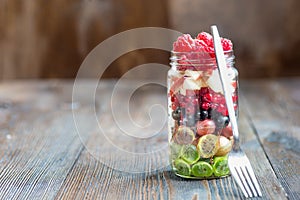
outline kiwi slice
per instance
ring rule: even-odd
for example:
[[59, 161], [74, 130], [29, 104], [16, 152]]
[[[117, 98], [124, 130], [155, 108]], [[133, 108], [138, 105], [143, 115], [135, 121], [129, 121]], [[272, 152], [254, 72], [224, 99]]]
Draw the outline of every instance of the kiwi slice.
[[213, 171], [214, 175], [218, 177], [228, 175], [230, 172], [228, 165], [228, 163], [227, 156], [223, 156], [221, 157], [216, 157], [214, 158]]
[[176, 173], [177, 173], [184, 176], [190, 176], [191, 174], [191, 169], [190, 165], [183, 160], [182, 159], [178, 159], [174, 161], [174, 165]]
[[172, 160], [174, 160], [180, 157], [181, 155], [181, 151], [183, 146], [175, 143], [171, 143], [173, 144], [170, 144], [170, 155]]
[[197, 149], [194, 145], [186, 145], [182, 147], [181, 152], [181, 158], [187, 162], [188, 164], [192, 164], [196, 162], [200, 159], [200, 155]]
[[208, 163], [203, 161], [200, 161], [198, 162], [192, 166], [192, 174], [197, 177], [209, 177], [213, 174], [213, 170], [212, 166]]

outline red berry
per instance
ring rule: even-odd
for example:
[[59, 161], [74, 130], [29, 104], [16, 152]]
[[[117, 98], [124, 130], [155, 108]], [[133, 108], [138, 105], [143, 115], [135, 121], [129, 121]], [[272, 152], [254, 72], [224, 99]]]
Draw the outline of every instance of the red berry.
[[201, 96], [200, 95], [200, 90], [194, 90], [196, 98], [197, 97]]
[[199, 104], [199, 100], [195, 98], [195, 99], [192, 100], [192, 104], [196, 106], [197, 105]]
[[173, 50], [177, 52], [191, 52], [193, 50], [194, 42], [193, 38], [188, 34], [184, 34], [184, 35], [178, 37], [177, 42], [176, 40], [173, 44]]
[[171, 97], [171, 102], [175, 102], [176, 101], [176, 97], [177, 96], [173, 95]]
[[223, 104], [219, 104], [218, 108], [217, 106], [217, 111], [221, 113], [222, 115], [227, 116], [228, 115], [228, 111], [226, 106]]
[[203, 102], [201, 106], [202, 109], [207, 110], [210, 108], [210, 103], [208, 102]]
[[213, 47], [213, 39], [211, 35], [209, 33], [205, 32], [202, 32], [198, 34], [197, 38], [198, 40], [202, 40], [207, 46]]
[[211, 102], [212, 98], [212, 95], [209, 93], [205, 93], [207, 94], [204, 94], [202, 98], [204, 100], [202, 101]]
[[206, 45], [205, 42], [201, 40], [195, 39], [195, 46], [193, 47], [193, 51], [198, 52], [206, 52], [207, 43]]
[[186, 96], [184, 99], [185, 102], [188, 103], [192, 100], [191, 98]]
[[211, 106], [212, 109], [216, 109], [218, 106], [218, 104], [216, 103], [212, 103]]
[[182, 102], [178, 102], [180, 103], [180, 107], [185, 108], [186, 107], [186, 103], [184, 101], [180, 101]]
[[233, 45], [231, 41], [227, 39], [223, 38], [222, 37], [221, 42], [222, 46], [224, 51], [229, 51], [233, 49]]
[[234, 103], [238, 101], [238, 97], [239, 96], [235, 95], [231, 97], [233, 98], [232, 99]]
[[222, 129], [221, 135], [227, 137], [228, 138], [232, 136], [233, 134], [231, 125], [229, 123], [229, 125]]
[[213, 120], [207, 119], [203, 121], [198, 121], [196, 125], [197, 133], [198, 135], [202, 136], [207, 134], [211, 134], [214, 133], [216, 126]]
[[171, 103], [173, 104], [171, 106], [172, 110], [176, 110], [177, 106], [175, 103]]
[[212, 102], [221, 104], [225, 104], [225, 99], [223, 95], [219, 94], [215, 94], [212, 99]]
[[200, 90], [200, 95], [205, 95], [203, 94], [209, 93], [209, 88], [207, 87], [202, 87]]
[[235, 102], [234, 106], [234, 110], [237, 110], [238, 108], [238, 106]]
[[236, 90], [237, 87], [237, 81], [233, 81], [231, 84]]

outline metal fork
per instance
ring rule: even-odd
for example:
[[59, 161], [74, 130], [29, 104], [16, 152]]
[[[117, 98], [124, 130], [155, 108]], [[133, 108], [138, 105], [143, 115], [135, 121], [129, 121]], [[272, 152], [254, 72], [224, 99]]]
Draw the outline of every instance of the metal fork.
[[249, 160], [243, 151], [241, 150], [239, 142], [239, 135], [237, 121], [233, 105], [232, 97], [230, 91], [228, 87], [231, 83], [227, 81], [226, 76], [226, 63], [224, 54], [220, 38], [217, 27], [215, 25], [211, 27], [212, 34], [213, 36], [215, 53], [221, 81], [225, 96], [227, 106], [232, 127], [233, 132], [234, 144], [232, 149], [228, 157], [228, 165], [231, 173], [237, 183], [241, 189], [243, 193], [246, 198], [251, 197], [257, 197], [262, 195], [259, 185], [252, 168]]

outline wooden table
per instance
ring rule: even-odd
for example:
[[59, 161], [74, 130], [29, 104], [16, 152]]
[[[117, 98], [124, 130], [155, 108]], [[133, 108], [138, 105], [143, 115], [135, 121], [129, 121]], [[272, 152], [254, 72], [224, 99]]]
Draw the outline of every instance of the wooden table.
[[[122, 144], [120, 148], [124, 148], [138, 152], [154, 146], [164, 148], [167, 143], [167, 135], [165, 127], [149, 142], [143, 140], [139, 143], [119, 136], [120, 132], [113, 121], [112, 115], [109, 111], [110, 95], [115, 82], [109, 79], [97, 88], [95, 98], [95, 107], [86, 94], [93, 81], [85, 80], [79, 81], [80, 91], [79, 100], [72, 103], [72, 93], [73, 81], [61, 80], [40, 81], [32, 80], [30, 81], [8, 81], [0, 83], [0, 199], [136, 199], [243, 199], [243, 195], [231, 177], [215, 180], [186, 180], [173, 175], [164, 156], [168, 155], [164, 151], [153, 160], [130, 160], [112, 157], [115, 148], [102, 142], [106, 139], [100, 134], [92, 122], [96, 116], [101, 122], [106, 136], [112, 137]], [[300, 199], [300, 121], [300, 78], [275, 80], [241, 81], [241, 85], [239, 125], [241, 134], [242, 147], [248, 156], [253, 166], [263, 192], [263, 199]], [[132, 118], [141, 122], [149, 117], [146, 113], [151, 103], [157, 103], [166, 104], [165, 88], [157, 86], [147, 86], [134, 93], [131, 104], [137, 109], [132, 109]], [[121, 97], [136, 83], [130, 82], [123, 85], [123, 93], [119, 93], [120, 107], [125, 104]], [[143, 173], [131, 173], [131, 171], [144, 169], [150, 169]], [[155, 166], [166, 166], [155, 171]], [[75, 121], [80, 131], [76, 130]]]

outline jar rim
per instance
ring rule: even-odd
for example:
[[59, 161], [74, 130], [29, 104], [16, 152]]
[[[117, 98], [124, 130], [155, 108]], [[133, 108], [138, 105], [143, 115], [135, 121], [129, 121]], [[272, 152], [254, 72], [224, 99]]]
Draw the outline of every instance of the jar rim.
[[[206, 54], [204, 53], [211, 54], [215, 54], [215, 52], [201, 51], [202, 52], [190, 51], [183, 51], [177, 52], [179, 51], [173, 51], [172, 49], [171, 53], [176, 54], [192, 54], [190, 53], [197, 54]], [[232, 53], [234, 52], [233, 49], [231, 50], [223, 51], [225, 55], [226, 54]]]
[[[203, 51], [199, 52], [179, 52], [171, 51], [170, 64], [171, 66], [183, 71], [188, 69], [196, 71], [199, 70], [204, 70], [210, 68], [212, 69], [217, 68], [216, 58], [214, 52], [207, 52]], [[229, 51], [225, 51], [224, 54], [226, 61], [226, 63], [230, 64], [234, 64], [234, 61], [235, 57], [232, 49]]]

